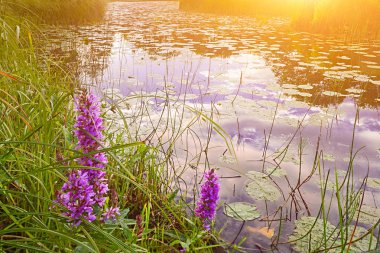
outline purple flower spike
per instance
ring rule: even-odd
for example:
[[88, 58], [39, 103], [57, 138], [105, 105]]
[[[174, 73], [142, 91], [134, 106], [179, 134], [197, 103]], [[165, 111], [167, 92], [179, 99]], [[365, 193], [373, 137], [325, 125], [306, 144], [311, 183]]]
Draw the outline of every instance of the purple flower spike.
[[219, 197], [219, 193], [220, 187], [217, 176], [213, 168], [205, 173], [204, 176], [205, 181], [202, 186], [199, 201], [198, 199], [197, 205], [195, 211], [195, 215], [201, 218], [205, 230], [210, 231], [211, 222], [215, 216], [217, 204]]
[[120, 215], [119, 207], [112, 207], [108, 209], [107, 209], [105, 213], [103, 213], [102, 217], [102, 221], [115, 220], [116, 220], [116, 217]]
[[79, 171], [74, 170], [69, 174], [68, 181], [62, 186], [62, 192], [58, 196], [56, 201], [66, 207], [68, 209], [63, 214], [71, 220], [74, 224], [78, 226], [81, 222], [82, 217], [86, 219], [91, 222], [96, 218], [93, 213], [93, 209], [92, 207], [95, 203], [93, 199], [94, 195], [93, 188], [88, 181], [88, 173], [84, 171], [79, 170]]
[[[105, 172], [103, 170], [106, 166], [108, 162], [106, 155], [102, 151], [93, 155], [87, 155], [88, 153], [95, 152], [101, 149], [101, 143], [104, 139], [102, 132], [104, 128], [102, 119], [100, 116], [100, 110], [98, 100], [93, 94], [89, 94], [84, 90], [76, 99], [76, 110], [78, 114], [76, 121], [74, 133], [78, 140], [76, 149], [87, 156], [81, 157], [76, 161], [82, 166], [96, 168], [100, 170], [84, 169], [71, 171], [68, 177], [68, 181], [63, 186], [57, 197], [56, 201], [66, 207], [67, 211], [62, 214], [69, 217], [69, 221], [78, 226], [83, 218], [91, 222], [95, 220], [96, 216], [93, 212], [93, 206], [103, 207], [105, 203], [106, 197], [109, 190]], [[106, 211], [106, 217], [114, 217], [119, 213], [118, 208]]]

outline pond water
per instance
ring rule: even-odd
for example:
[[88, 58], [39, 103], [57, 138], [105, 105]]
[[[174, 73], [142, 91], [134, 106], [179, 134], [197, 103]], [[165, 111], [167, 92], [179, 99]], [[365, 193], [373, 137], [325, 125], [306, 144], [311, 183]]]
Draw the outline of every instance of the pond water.
[[[349, 183], [354, 191], [358, 191], [364, 178], [369, 177], [363, 196], [363, 205], [379, 218], [380, 184], [380, 41], [370, 41], [344, 36], [322, 35], [293, 31], [289, 19], [279, 18], [258, 19], [183, 12], [179, 10], [178, 2], [110, 2], [104, 22], [88, 26], [45, 27], [44, 34], [51, 43], [44, 45], [43, 52], [53, 56], [67, 64], [83, 83], [94, 86], [99, 93], [108, 96], [108, 109], [115, 102], [121, 102], [117, 106], [124, 115], [136, 138], [144, 138], [152, 132], [152, 125], [156, 130], [177, 135], [175, 146], [176, 168], [184, 179], [178, 182], [190, 201], [193, 195], [191, 185], [199, 185], [201, 172], [207, 167], [218, 168], [217, 172], [221, 178], [221, 204], [216, 221], [217, 229], [224, 228], [222, 236], [227, 241], [237, 243], [246, 237], [242, 245], [249, 252], [291, 252], [295, 249], [302, 251], [302, 246], [286, 243], [294, 229], [296, 220], [304, 216], [318, 216], [322, 202], [321, 187], [328, 176], [325, 205], [330, 206], [327, 219], [335, 226], [339, 224], [335, 180], [342, 183], [349, 167], [353, 163], [353, 174]], [[260, 213], [260, 218], [243, 222], [225, 215], [223, 209], [235, 202], [244, 202], [255, 205]], [[107, 115], [110, 129], [117, 130], [124, 122], [109, 110]], [[370, 228], [372, 221], [358, 220], [359, 227]], [[344, 199], [347, 194], [344, 186], [339, 195]], [[251, 171], [270, 173], [269, 178]], [[231, 139], [226, 142], [222, 132]], [[243, 213], [249, 217], [254, 211]], [[321, 158], [315, 163], [316, 153]], [[351, 150], [356, 159], [350, 159]], [[131, 117], [125, 115], [140, 115]]]

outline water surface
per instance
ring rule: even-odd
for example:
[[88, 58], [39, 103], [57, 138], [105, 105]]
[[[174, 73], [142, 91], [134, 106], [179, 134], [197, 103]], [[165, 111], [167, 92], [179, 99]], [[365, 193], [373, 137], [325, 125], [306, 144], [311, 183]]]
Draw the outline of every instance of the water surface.
[[[139, 138], [147, 137], [154, 126], [159, 130], [180, 129], [190, 125], [194, 130], [183, 131], [176, 144], [176, 164], [189, 184], [181, 184], [191, 201], [191, 185], [197, 185], [201, 179], [199, 175], [205, 167], [218, 168], [222, 186], [221, 204], [216, 221], [216, 228], [224, 228], [222, 235], [229, 242], [247, 237], [243, 245], [250, 252], [270, 251], [279, 252], [292, 252], [291, 246], [285, 243], [293, 229], [295, 220], [306, 215], [317, 216], [321, 203], [320, 181], [328, 175], [331, 182], [335, 180], [334, 169], [343, 175], [350, 165], [350, 151], [359, 151], [354, 160], [354, 187], [358, 189], [367, 173], [373, 181], [380, 177], [380, 41], [361, 40], [340, 35], [322, 35], [296, 31], [291, 28], [290, 20], [282, 18], [259, 19], [244, 17], [234, 17], [181, 12], [177, 2], [114, 2], [109, 4], [108, 11], [104, 22], [92, 25], [75, 27], [46, 27], [44, 33], [52, 44], [44, 47], [45, 53], [53, 55], [71, 66], [83, 83], [94, 86], [100, 94], [118, 98], [139, 94], [144, 96], [149, 117], [144, 113], [138, 120]], [[278, 165], [284, 175], [271, 177], [271, 183], [281, 190], [281, 197], [276, 201], [257, 200], [246, 192], [246, 187], [251, 181], [245, 174], [250, 171], [263, 171], [267, 173]], [[262, 216], [254, 221], [239, 222], [223, 214], [223, 204], [241, 201], [255, 204]], [[183, 104], [209, 116], [225, 130], [234, 145], [236, 156], [227, 151], [225, 140], [215, 131], [210, 131], [210, 124], [201, 121], [191, 124], [196, 113], [183, 109]], [[379, 189], [372, 186], [367, 187], [364, 197], [364, 205], [376, 207], [380, 201]], [[138, 112], [142, 107], [135, 101], [131, 100], [122, 110], [126, 115]], [[330, 223], [338, 224], [337, 205], [333, 200], [329, 218]], [[311, 176], [317, 148], [321, 157], [320, 166]], [[110, 119], [111, 129], [119, 128], [117, 117]], [[164, 126], [162, 122], [168, 119], [182, 122]], [[333, 196], [334, 189], [328, 187], [326, 200]], [[274, 229], [273, 237], [264, 232], [266, 227]], [[305, 182], [295, 193], [291, 194], [298, 182]], [[172, 107], [168, 109], [164, 103], [170, 99]], [[171, 111], [170, 116], [162, 116], [164, 110]], [[266, 157], [263, 166], [263, 155], [264, 149]], [[367, 229], [369, 224], [359, 224]]]

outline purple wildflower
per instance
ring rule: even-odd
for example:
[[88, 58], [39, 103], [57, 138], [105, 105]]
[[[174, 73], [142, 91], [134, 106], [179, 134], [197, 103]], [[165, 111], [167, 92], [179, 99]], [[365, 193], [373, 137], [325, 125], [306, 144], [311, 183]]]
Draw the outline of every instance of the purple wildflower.
[[71, 220], [75, 226], [78, 226], [81, 222], [82, 217], [86, 219], [91, 222], [97, 218], [93, 213], [93, 206], [95, 202], [93, 198], [95, 194], [92, 187], [89, 183], [88, 178], [88, 173], [84, 170], [73, 170], [69, 175], [68, 180], [62, 187], [61, 192], [59, 193], [56, 201], [66, 207], [68, 209], [63, 214]]
[[[94, 95], [83, 91], [76, 99], [76, 109], [78, 116], [76, 121], [74, 133], [78, 140], [76, 149], [81, 152], [86, 156], [80, 158], [76, 161], [82, 166], [96, 168], [100, 170], [83, 169], [71, 171], [69, 175], [68, 180], [63, 186], [57, 197], [57, 202], [66, 207], [68, 211], [63, 214], [71, 219], [74, 225], [79, 225], [82, 217], [91, 222], [96, 219], [93, 208], [94, 204], [100, 207], [104, 206], [107, 194], [109, 190], [105, 172], [103, 170], [108, 162], [105, 153], [101, 152], [91, 155], [87, 155], [88, 153], [95, 152], [101, 149], [101, 143], [103, 140], [103, 121], [100, 115], [100, 111], [98, 101]], [[118, 211], [112, 210], [111, 216], [118, 214]]]
[[120, 213], [119, 207], [112, 207], [108, 209], [102, 214], [102, 221], [113, 220], [115, 220], [118, 215], [119, 217]]
[[197, 206], [195, 210], [195, 215], [201, 218], [205, 230], [209, 231], [211, 222], [214, 218], [216, 212], [217, 202], [219, 198], [219, 194], [220, 186], [218, 182], [218, 178], [213, 168], [205, 173], [204, 176], [205, 181], [201, 188], [200, 198], [197, 203]]

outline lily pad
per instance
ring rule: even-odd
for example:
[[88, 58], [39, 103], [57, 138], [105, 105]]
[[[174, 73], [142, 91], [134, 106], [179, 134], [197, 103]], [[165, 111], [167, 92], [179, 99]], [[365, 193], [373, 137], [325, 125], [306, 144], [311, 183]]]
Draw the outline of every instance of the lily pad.
[[380, 189], [380, 179], [378, 178], [368, 178], [367, 181], [367, 186], [372, 188], [379, 189]]
[[326, 153], [323, 155], [323, 159], [326, 161], [335, 161], [335, 159], [334, 155]]
[[[350, 252], [360, 253], [361, 252], [369, 252], [367, 251], [372, 250], [376, 249], [376, 237], [373, 237], [371, 243], [371, 234], [368, 234], [363, 238], [358, 241], [351, 244], [350, 248]], [[350, 239], [354, 231], [355, 231], [353, 238], [352, 236], [352, 241], [354, 241], [359, 238], [361, 238], [365, 233], [366, 235], [367, 231], [365, 228], [356, 226], [356, 229], [354, 225], [352, 225], [348, 227], [348, 232], [349, 238], [347, 239]], [[341, 250], [336, 249], [336, 252], [341, 252]], [[346, 246], [344, 252], [345, 252], [348, 247], [349, 246]]]
[[350, 88], [345, 90], [350, 93], [354, 93], [358, 94], [363, 93], [366, 91], [362, 89]]
[[[366, 205], [362, 205], [360, 211], [359, 222], [360, 222], [367, 225], [373, 225], [376, 223], [377, 223], [380, 218], [380, 209]], [[356, 216], [358, 212], [359, 211], [356, 211]]]
[[235, 157], [233, 156], [223, 155], [219, 157], [220, 161], [221, 161], [227, 164], [235, 164], [237, 162]]
[[376, 69], [380, 69], [380, 66], [374, 65], [367, 65], [368, 68]]
[[276, 188], [268, 177], [263, 173], [254, 171], [250, 171], [247, 175], [252, 181], [246, 186], [246, 190], [249, 195], [253, 198], [257, 200], [263, 200], [276, 201], [281, 195], [280, 196], [280, 191]]
[[319, 180], [321, 179], [316, 179], [315, 181], [319, 188], [324, 189], [331, 191], [335, 190], [336, 187], [334, 186], [336, 185], [335, 182], [329, 181], [332, 179], [330, 179], [326, 181], [325, 179]]
[[297, 251], [302, 253], [305, 252], [313, 252], [325, 249], [325, 245], [329, 249], [334, 243], [337, 233], [336, 227], [329, 222], [326, 222], [321, 219], [313, 217], [303, 217], [295, 222], [296, 227], [292, 234], [289, 237], [289, 241], [293, 244], [293, 248]]
[[[339, 235], [339, 228], [337, 228], [328, 221], [326, 223], [321, 219], [317, 219], [314, 217], [303, 217], [295, 222], [296, 228], [288, 240], [294, 245], [294, 249], [302, 253], [307, 252], [323, 251], [324, 249], [332, 247], [337, 247], [328, 251], [329, 252], [342, 252], [342, 247], [340, 247], [341, 241], [341, 235]], [[376, 248], [375, 238], [373, 238], [371, 243], [371, 234], [368, 235], [356, 242], [350, 244], [350, 252], [367, 252]], [[361, 237], [368, 231], [364, 228], [352, 225], [348, 227], [348, 233], [347, 244], [352, 238], [352, 242]], [[346, 245], [343, 252], [347, 250], [348, 246]], [[352, 235], [355, 230], [354, 237]]]
[[236, 202], [234, 203], [226, 204], [224, 210], [224, 214], [236, 220], [240, 221], [249, 220], [253, 220], [259, 218], [261, 214], [260, 213], [255, 205], [249, 203], [243, 202]]
[[322, 94], [328, 96], [344, 96], [342, 94], [337, 92], [331, 91], [323, 91]]
[[266, 168], [265, 172], [269, 175], [276, 177], [280, 177], [288, 175], [287, 174], [286, 170], [282, 169], [278, 167], [278, 168], [273, 167], [271, 168]]
[[307, 85], [299, 85], [298, 88], [303, 89], [309, 90], [314, 88], [313, 87], [313, 86], [309, 84], [305, 84]]

